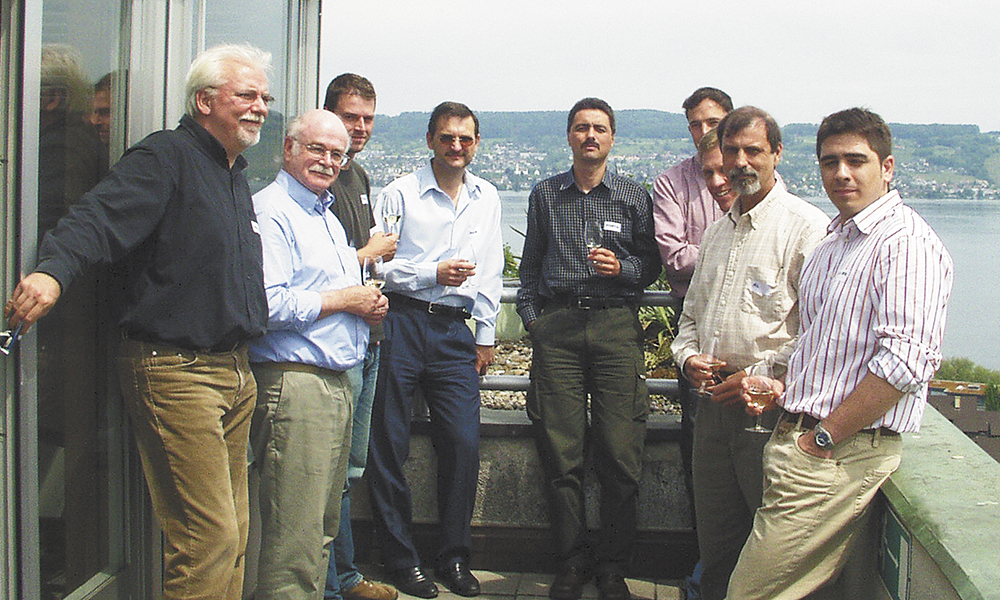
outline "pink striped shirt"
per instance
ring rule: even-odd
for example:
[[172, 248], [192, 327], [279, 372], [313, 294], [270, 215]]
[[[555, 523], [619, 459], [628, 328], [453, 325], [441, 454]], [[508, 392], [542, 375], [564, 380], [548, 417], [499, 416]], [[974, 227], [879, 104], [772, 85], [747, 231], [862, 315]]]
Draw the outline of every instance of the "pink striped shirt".
[[938, 236], [914, 210], [904, 205], [897, 191], [891, 191], [846, 222], [836, 217], [828, 228], [829, 233], [806, 261], [800, 280], [800, 332], [798, 345], [789, 362], [786, 394], [777, 402], [790, 412], [804, 412], [821, 419], [827, 417], [855, 388], [869, 371], [881, 377], [905, 395], [871, 427], [884, 426], [899, 432], [919, 431], [927, 395], [927, 384], [940, 364], [947, 303], [952, 287], [952, 259]]

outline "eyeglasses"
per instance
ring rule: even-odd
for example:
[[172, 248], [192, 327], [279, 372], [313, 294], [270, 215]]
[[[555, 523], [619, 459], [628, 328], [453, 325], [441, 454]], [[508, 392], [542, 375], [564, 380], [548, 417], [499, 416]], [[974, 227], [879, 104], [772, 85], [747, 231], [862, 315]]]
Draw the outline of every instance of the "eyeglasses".
[[[261, 93], [255, 90], [246, 90], [244, 91], [230, 91], [229, 93], [248, 104], [252, 104], [256, 103], [258, 99], [262, 100], [265, 105], [269, 107], [275, 101], [275, 97], [267, 93]], [[222, 89], [212, 86], [208, 86], [212, 89]]]
[[468, 136], [458, 136], [447, 134], [442, 134], [438, 137], [438, 141], [442, 144], [448, 146], [452, 146], [457, 139], [463, 148], [468, 148], [475, 142], [475, 138]]
[[338, 150], [331, 150], [320, 144], [315, 143], [309, 144], [304, 144], [297, 139], [296, 142], [303, 146], [307, 152], [315, 158], [320, 159], [324, 158], [328, 156], [337, 164], [341, 167], [345, 167], [350, 160], [350, 155]]

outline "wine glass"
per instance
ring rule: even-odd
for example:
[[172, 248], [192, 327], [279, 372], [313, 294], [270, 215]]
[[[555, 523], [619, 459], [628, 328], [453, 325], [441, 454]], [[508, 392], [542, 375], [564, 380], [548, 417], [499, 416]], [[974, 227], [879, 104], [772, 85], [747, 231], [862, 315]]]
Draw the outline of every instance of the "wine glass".
[[402, 208], [398, 197], [393, 196], [386, 199], [382, 212], [382, 218], [385, 226], [383, 230], [387, 233], [399, 233], [398, 224], [402, 215]]
[[[472, 264], [473, 271], [477, 265], [477, 255], [473, 243], [470, 241], [462, 247], [456, 257]], [[475, 289], [476, 285], [475, 281], [475, 274], [467, 277], [459, 287], [463, 289]]]
[[[704, 361], [712, 372], [712, 377], [709, 379], [714, 383], [719, 383], [716, 373], [725, 362], [714, 356], [716, 350], [717, 338], [712, 337], [705, 348], [703, 354], [708, 356]], [[711, 397], [712, 392], [707, 389], [709, 380], [707, 379], [702, 381], [697, 391], [698, 395], [705, 398]]]
[[383, 288], [386, 282], [384, 269], [383, 258], [380, 256], [369, 256], [364, 258], [363, 263], [363, 279], [364, 285], [380, 290]]
[[603, 245], [603, 234], [600, 223], [596, 221], [590, 220], [585, 223], [584, 235], [585, 243], [588, 253], [593, 250]]
[[[746, 432], [769, 433], [773, 430], [761, 426], [761, 414], [775, 402], [776, 395], [773, 389], [759, 376], [749, 376], [747, 379], [748, 384], [746, 388], [749, 399], [747, 404], [758, 411], [755, 416], [755, 426], [745, 428]], [[772, 370], [769, 364], [765, 371], [764, 377], [772, 378]]]

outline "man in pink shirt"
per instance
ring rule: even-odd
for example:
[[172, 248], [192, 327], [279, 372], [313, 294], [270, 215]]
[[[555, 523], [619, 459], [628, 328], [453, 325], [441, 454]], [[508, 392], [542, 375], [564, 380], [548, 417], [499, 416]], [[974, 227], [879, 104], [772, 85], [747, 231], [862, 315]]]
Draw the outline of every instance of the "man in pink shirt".
[[[697, 152], [692, 156], [655, 177], [653, 190], [655, 237], [664, 267], [664, 272], [674, 297], [683, 300], [692, 276], [704, 230], [726, 212], [716, 204], [706, 184], [701, 161]], [[730, 96], [721, 90], [709, 86], [698, 89], [682, 103], [690, 132], [696, 150], [706, 132], [715, 128], [721, 120], [734, 107]], [[696, 402], [688, 381], [683, 377], [678, 377], [679, 399], [682, 409], [682, 427], [681, 454], [690, 509], [693, 517], [694, 507], [692, 476], [692, 458], [693, 436]], [[672, 321], [674, 334], [681, 311], [678, 307]]]

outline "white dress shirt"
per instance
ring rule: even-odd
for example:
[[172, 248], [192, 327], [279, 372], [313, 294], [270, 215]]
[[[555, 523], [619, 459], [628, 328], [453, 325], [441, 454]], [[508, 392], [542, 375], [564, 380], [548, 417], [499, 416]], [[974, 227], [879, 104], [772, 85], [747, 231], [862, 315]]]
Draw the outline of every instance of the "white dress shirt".
[[[383, 223], [385, 214], [401, 208], [401, 218], [396, 228], [400, 236], [395, 257], [386, 264], [386, 290], [429, 302], [465, 308], [470, 311], [476, 323], [476, 345], [492, 346], [495, 342], [496, 317], [499, 311], [504, 261], [501, 233], [501, 210], [499, 194], [492, 184], [466, 171], [457, 204], [438, 185], [432, 169], [429, 165], [393, 181], [380, 192], [374, 207], [376, 227]], [[453, 258], [462, 258], [476, 263], [475, 276], [461, 286], [446, 286], [437, 283], [437, 263]]]

